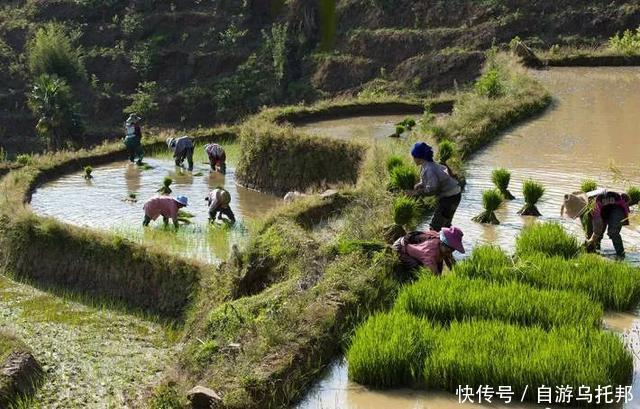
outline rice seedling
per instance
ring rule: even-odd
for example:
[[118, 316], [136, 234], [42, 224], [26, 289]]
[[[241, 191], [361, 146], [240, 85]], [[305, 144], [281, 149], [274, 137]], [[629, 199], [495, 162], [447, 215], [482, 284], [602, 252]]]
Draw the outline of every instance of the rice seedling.
[[407, 165], [401, 165], [395, 167], [390, 174], [390, 186], [392, 190], [409, 190], [413, 189], [419, 178], [418, 174], [415, 168], [411, 166]]
[[505, 253], [499, 246], [483, 245], [475, 248], [470, 256], [465, 260], [455, 265], [454, 270], [454, 274], [466, 277], [477, 278], [491, 279], [501, 271], [509, 269], [513, 267], [514, 263], [510, 256]]
[[343, 255], [352, 253], [356, 252], [360, 252], [369, 255], [383, 250], [386, 247], [381, 243], [373, 241], [359, 240], [340, 240], [334, 247], [336, 254]]
[[420, 215], [420, 210], [416, 200], [405, 196], [400, 196], [395, 199], [393, 206], [394, 222], [398, 225], [406, 227], [410, 226], [414, 226]]
[[400, 156], [394, 155], [392, 155], [387, 158], [386, 163], [386, 167], [388, 172], [390, 173], [397, 167], [403, 165], [405, 165], [405, 161]]
[[515, 199], [515, 198], [508, 189], [511, 177], [511, 173], [507, 170], [503, 168], [499, 168], [492, 171], [492, 181], [501, 194], [504, 200], [511, 200]]
[[394, 308], [425, 318], [445, 324], [455, 320], [480, 319], [493, 319], [526, 326], [536, 325], [546, 329], [563, 325], [598, 327], [603, 313], [601, 306], [589, 299], [586, 295], [554, 290], [540, 290], [524, 284], [515, 282], [493, 283], [482, 280], [449, 275], [441, 278], [430, 275], [424, 275], [415, 283], [401, 290]]
[[439, 143], [438, 150], [438, 159], [441, 164], [446, 164], [453, 156], [457, 149], [455, 142], [448, 140], [444, 140]]
[[542, 185], [532, 180], [528, 180], [523, 183], [523, 193], [525, 204], [522, 209], [517, 212], [521, 215], [532, 216], [542, 216], [536, 206], [537, 203], [543, 195], [545, 190]]
[[538, 223], [524, 228], [516, 240], [516, 255], [519, 257], [529, 254], [536, 253], [541, 253], [548, 256], [560, 256], [566, 258], [570, 258], [575, 256], [579, 253], [580, 249], [577, 239], [572, 235], [566, 232], [560, 224], [551, 222], [545, 223]]
[[592, 179], [587, 179], [582, 181], [580, 189], [583, 192], [587, 193], [597, 189], [598, 186], [596, 181]]
[[634, 187], [629, 187], [626, 192], [630, 199], [630, 203], [629, 201], [630, 206], [637, 205], [640, 201], [640, 188]]
[[430, 350], [434, 347], [439, 330], [426, 321], [402, 312], [395, 312], [388, 314], [378, 314], [371, 317], [357, 329], [347, 353], [347, 359], [349, 363], [349, 378], [359, 383], [381, 388], [388, 388], [413, 384], [415, 380], [421, 377], [423, 363]]
[[171, 190], [170, 186], [173, 182], [172, 178], [168, 177], [165, 177], [163, 181], [163, 186], [156, 191], [162, 194], [171, 194], [172, 192], [172, 188]]
[[89, 180], [93, 178], [92, 174], [93, 170], [94, 169], [90, 166], [85, 166], [84, 169], [84, 179], [85, 179]]
[[406, 130], [405, 126], [401, 124], [397, 124], [396, 126], [395, 124], [395, 132], [389, 136], [392, 137], [397, 138], [401, 136]]
[[447, 390], [454, 392], [458, 385], [471, 385], [476, 388], [482, 385], [510, 385], [517, 397], [527, 392], [525, 399], [533, 401], [537, 398], [537, 388], [543, 385], [553, 388], [567, 384], [576, 390], [584, 385], [594, 389], [599, 385], [627, 385], [633, 372], [633, 358], [617, 335], [606, 331], [573, 327], [559, 327], [546, 331], [537, 327], [520, 327], [494, 321], [453, 322], [447, 331], [441, 331], [437, 346], [427, 356], [423, 370], [424, 382], [428, 388]]
[[492, 224], [496, 225], [500, 223], [495, 214], [495, 210], [497, 210], [502, 202], [502, 197], [499, 191], [492, 189], [483, 191], [482, 198], [483, 206], [485, 210], [480, 214], [471, 220], [481, 223]]

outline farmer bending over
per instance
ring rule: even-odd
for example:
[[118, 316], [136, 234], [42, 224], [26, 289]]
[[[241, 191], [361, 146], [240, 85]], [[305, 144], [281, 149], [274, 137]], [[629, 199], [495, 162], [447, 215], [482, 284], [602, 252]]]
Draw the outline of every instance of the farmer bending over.
[[229, 205], [231, 200], [231, 197], [229, 192], [221, 187], [218, 187], [210, 192], [209, 195], [204, 199], [207, 201], [209, 208], [209, 215], [210, 221], [221, 220], [223, 214], [233, 223], [236, 221], [235, 216]]
[[210, 166], [213, 171], [217, 171], [224, 174], [226, 171], [226, 154], [224, 150], [221, 145], [214, 143], [210, 144], [206, 144], [204, 147], [206, 153], [209, 159]]
[[461, 253], [465, 252], [462, 242], [463, 233], [458, 227], [445, 227], [439, 232], [432, 231], [418, 232], [411, 232], [395, 241], [392, 247], [399, 255], [400, 260], [405, 268], [413, 270], [421, 266], [427, 267], [436, 275], [441, 275], [443, 270], [443, 264], [446, 264], [450, 270], [455, 263], [452, 252], [457, 251]]
[[616, 252], [617, 258], [621, 259], [625, 257], [624, 247], [620, 233], [623, 225], [628, 225], [629, 206], [633, 204], [627, 194], [602, 189], [598, 189], [587, 193], [577, 192], [565, 195], [563, 204], [561, 208], [561, 214], [573, 219], [580, 217], [581, 223], [586, 236], [585, 247], [588, 251], [592, 252], [600, 249], [601, 240], [606, 229], [608, 235], [612, 242]]
[[188, 198], [185, 196], [178, 196], [174, 198], [166, 196], [158, 196], [150, 199], [145, 203], [143, 208], [145, 213], [143, 224], [143, 226], [148, 226], [151, 220], [155, 220], [162, 215], [165, 228], [168, 224], [168, 220], [171, 219], [176, 229], [179, 227], [178, 218], [178, 210], [188, 205]]
[[431, 147], [423, 142], [418, 142], [412, 147], [411, 154], [415, 163], [421, 167], [421, 178], [419, 183], [415, 185], [414, 190], [408, 194], [413, 197], [422, 196], [437, 196], [437, 206], [430, 222], [430, 228], [435, 231], [440, 231], [442, 227], [450, 227], [455, 213], [461, 200], [461, 189], [457, 180], [449, 174], [446, 167], [433, 161], [433, 151]]
[[186, 159], [188, 163], [188, 170], [191, 171], [193, 170], [193, 158], [194, 148], [193, 141], [188, 136], [184, 136], [179, 138], [168, 138], [166, 142], [168, 146], [173, 152], [173, 157], [174, 157], [176, 166], [182, 167], [184, 160]]
[[125, 123], [125, 134], [124, 143], [128, 153], [129, 160], [133, 162], [137, 159], [137, 164], [142, 165], [143, 152], [141, 144], [142, 133], [139, 124], [141, 118], [134, 113], [131, 113]]

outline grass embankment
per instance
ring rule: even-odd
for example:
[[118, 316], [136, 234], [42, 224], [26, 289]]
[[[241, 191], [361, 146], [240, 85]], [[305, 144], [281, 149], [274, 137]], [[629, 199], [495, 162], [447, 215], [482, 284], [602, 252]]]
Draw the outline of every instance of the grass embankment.
[[43, 373], [39, 363], [33, 357], [29, 348], [19, 339], [3, 330], [0, 333], [0, 407], [7, 407], [30, 395], [41, 381]]
[[521, 396], [528, 386], [527, 399], [535, 400], [537, 386], [569, 385], [573, 386], [626, 385], [634, 368], [632, 358], [616, 334], [594, 329], [571, 327], [552, 328], [549, 332], [537, 327], [521, 327], [493, 321], [452, 322], [447, 328], [403, 312], [375, 315], [357, 330], [348, 354], [349, 376], [357, 382], [378, 387], [419, 386], [455, 392], [459, 385], [510, 385], [517, 396]]
[[[498, 248], [489, 246], [476, 248], [470, 258], [455, 267], [452, 275], [441, 278], [425, 276], [401, 291], [392, 314], [377, 314], [357, 329], [348, 353], [350, 379], [375, 387], [413, 386], [455, 391], [458, 385], [470, 385], [475, 389], [480, 385], [510, 385], [519, 397], [528, 388], [534, 390], [540, 386], [625, 385], [630, 381], [633, 370], [632, 356], [618, 335], [599, 329], [603, 307], [624, 309], [636, 304], [640, 298], [640, 270], [621, 263], [612, 263], [594, 255], [574, 255], [578, 252], [576, 241], [558, 225], [549, 223], [527, 227], [518, 239], [518, 252], [515, 261]], [[528, 392], [527, 398], [535, 401], [535, 393]]]

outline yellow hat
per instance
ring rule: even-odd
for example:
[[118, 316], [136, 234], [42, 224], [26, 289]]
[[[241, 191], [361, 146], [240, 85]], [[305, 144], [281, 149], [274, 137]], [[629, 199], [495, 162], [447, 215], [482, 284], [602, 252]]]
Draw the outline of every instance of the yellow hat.
[[582, 215], [587, 208], [588, 204], [588, 198], [586, 194], [582, 192], [575, 192], [570, 194], [565, 194], [564, 199], [563, 206], [562, 204], [561, 214], [566, 214], [570, 218], [574, 219]]

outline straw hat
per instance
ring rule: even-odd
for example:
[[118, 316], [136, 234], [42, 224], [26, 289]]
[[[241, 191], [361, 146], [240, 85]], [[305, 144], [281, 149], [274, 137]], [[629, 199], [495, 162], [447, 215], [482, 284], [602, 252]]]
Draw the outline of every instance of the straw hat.
[[576, 192], [569, 194], [565, 194], [563, 204], [561, 210], [562, 215], [566, 214], [570, 218], [574, 219], [582, 215], [586, 209], [588, 205], [588, 198], [586, 193], [580, 192]]

